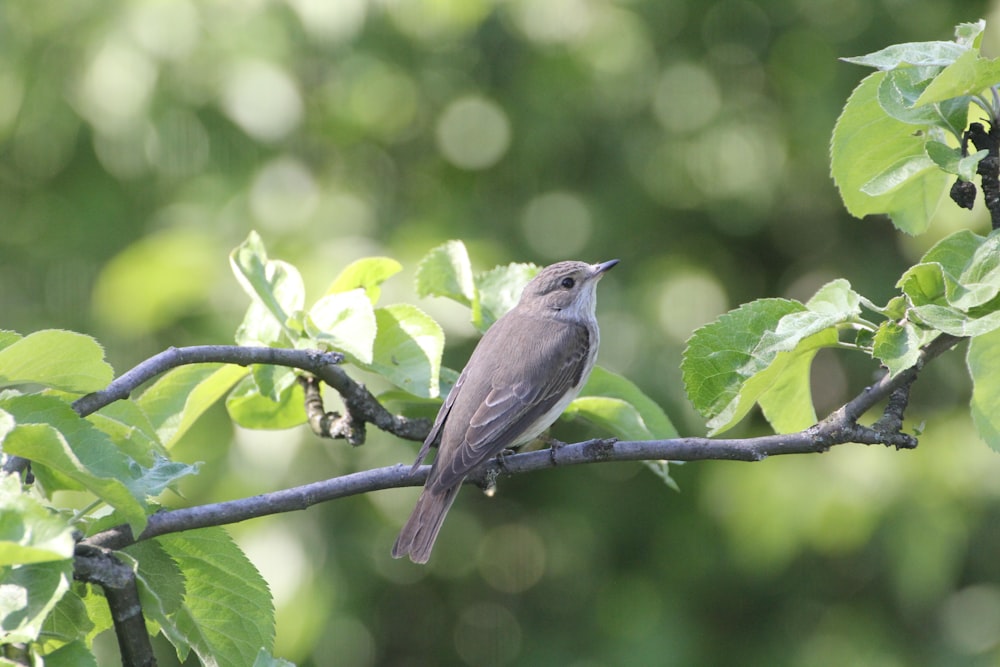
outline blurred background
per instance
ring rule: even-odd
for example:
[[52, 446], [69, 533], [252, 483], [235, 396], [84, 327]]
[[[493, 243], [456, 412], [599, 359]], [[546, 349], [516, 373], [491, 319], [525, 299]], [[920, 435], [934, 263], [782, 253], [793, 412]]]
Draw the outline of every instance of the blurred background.
[[[899, 42], [951, 39], [955, 23], [987, 18], [986, 53], [1000, 53], [998, 2], [959, 0], [171, 0], [91, 3], [6, 0], [0, 7], [0, 324], [23, 333], [58, 326], [97, 336], [118, 373], [169, 345], [230, 342], [248, 303], [228, 268], [227, 252], [256, 228], [273, 256], [298, 264], [315, 299], [347, 262], [370, 255], [391, 255], [407, 267], [384, 287], [383, 302], [415, 302], [442, 322], [448, 337], [445, 364], [461, 368], [476, 338], [463, 308], [413, 295], [415, 261], [445, 239], [464, 239], [477, 270], [512, 261], [623, 260], [600, 286], [601, 364], [632, 379], [666, 409], [683, 435], [703, 435], [704, 425], [684, 399], [678, 365], [690, 331], [740, 303], [769, 295], [806, 299], [826, 280], [843, 276], [873, 301], [885, 303], [899, 274], [936, 240], [959, 227], [989, 228], [980, 209], [970, 215], [945, 201], [929, 234], [904, 238], [884, 219], [855, 220], [845, 214], [828, 174], [828, 143], [836, 115], [866, 70], [837, 61]], [[1000, 461], [975, 435], [968, 417], [969, 382], [958, 350], [935, 362], [918, 381], [908, 417], [927, 428], [913, 453], [847, 445], [823, 455], [779, 458], [756, 464], [701, 462], [673, 468], [682, 492], [671, 491], [638, 463], [545, 472], [504, 481], [493, 500], [467, 488], [451, 513], [428, 567], [390, 559], [391, 542], [416, 499], [417, 489], [381, 492], [232, 528], [269, 582], [277, 605], [277, 654], [304, 665], [879, 665], [997, 665], [1000, 655]], [[414, 458], [416, 445], [373, 432], [362, 449], [318, 439], [304, 431], [235, 431], [221, 407], [206, 415], [175, 451], [179, 459], [206, 463], [175, 506], [231, 499]], [[814, 372], [815, 398], [823, 415], [861, 390], [877, 370], [870, 360], [840, 352], [819, 355]], [[558, 423], [553, 434], [567, 441], [599, 435], [582, 423]], [[767, 432], [757, 416], [733, 433], [745, 437]], [[159, 645], [161, 664], [172, 664], [168, 645]]]

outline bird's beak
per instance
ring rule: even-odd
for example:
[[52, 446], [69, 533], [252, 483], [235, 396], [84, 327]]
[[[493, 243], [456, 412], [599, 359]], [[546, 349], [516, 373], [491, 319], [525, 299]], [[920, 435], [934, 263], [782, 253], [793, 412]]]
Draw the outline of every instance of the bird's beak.
[[619, 263], [620, 259], [614, 259], [598, 264], [594, 265], [594, 276], [597, 277], [601, 275], [609, 270]]

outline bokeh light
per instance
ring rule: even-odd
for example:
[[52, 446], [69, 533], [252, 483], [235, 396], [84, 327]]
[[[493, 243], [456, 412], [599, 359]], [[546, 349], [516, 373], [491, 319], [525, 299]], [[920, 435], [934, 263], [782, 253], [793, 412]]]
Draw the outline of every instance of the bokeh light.
[[470, 170], [481, 170], [492, 166], [502, 158], [511, 141], [511, 129], [507, 114], [494, 102], [478, 96], [466, 96], [451, 102], [438, 119], [436, 130], [437, 145], [444, 158], [457, 167]]
[[221, 94], [221, 103], [226, 114], [248, 134], [261, 141], [273, 141], [283, 138], [301, 122], [303, 110], [301, 97], [296, 84], [286, 71], [274, 64], [266, 61], [248, 59], [234, 64], [225, 79]]
[[563, 191], [544, 193], [531, 199], [525, 207], [522, 217], [522, 226], [526, 240], [535, 252], [546, 258], [557, 260], [574, 258], [587, 246], [591, 236], [592, 217], [586, 204], [578, 195]]

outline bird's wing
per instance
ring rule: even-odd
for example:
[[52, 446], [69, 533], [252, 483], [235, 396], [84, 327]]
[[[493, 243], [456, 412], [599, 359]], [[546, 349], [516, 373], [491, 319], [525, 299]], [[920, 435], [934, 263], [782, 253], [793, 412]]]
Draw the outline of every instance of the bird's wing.
[[433, 425], [428, 435], [425, 439], [413, 465], [411, 471], [419, 467], [438, 438], [442, 428], [460, 392], [462, 386], [467, 376], [467, 371], [463, 370], [449, 392], [436, 417]]
[[[524, 433], [556, 406], [566, 393], [580, 384], [587, 369], [591, 339], [587, 326], [548, 320], [540, 330], [536, 322], [528, 323], [512, 318], [505, 322], [505, 336], [508, 361], [493, 370], [491, 381], [482, 383], [489, 388], [485, 396], [458, 395], [457, 404], [446, 418], [453, 421], [469, 414], [462, 441], [446, 447], [443, 442], [438, 455], [436, 482], [443, 488], [459, 482], [474, 468], [506, 448], [523, 443]], [[462, 423], [455, 423], [447, 430], [461, 435]]]

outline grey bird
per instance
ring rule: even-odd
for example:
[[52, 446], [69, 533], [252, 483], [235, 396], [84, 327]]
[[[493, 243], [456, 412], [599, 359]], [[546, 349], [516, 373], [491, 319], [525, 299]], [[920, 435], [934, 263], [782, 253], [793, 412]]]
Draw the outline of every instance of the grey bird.
[[392, 557], [409, 556], [414, 563], [426, 563], [444, 520], [466, 476], [478, 466], [507, 449], [518, 447], [535, 439], [557, 419], [585, 384], [597, 358], [599, 332], [595, 312], [597, 282], [619, 259], [593, 265], [576, 261], [559, 262], [542, 269], [525, 287], [517, 305], [488, 328], [444, 402], [411, 470], [415, 471], [439, 439], [438, 452], [416, 506], [393, 546]]

